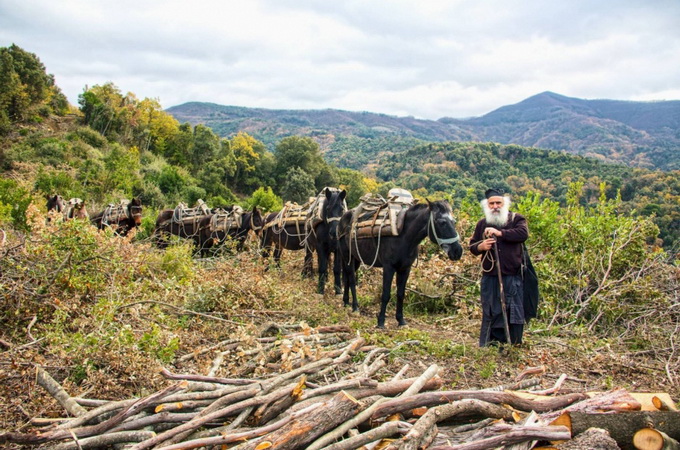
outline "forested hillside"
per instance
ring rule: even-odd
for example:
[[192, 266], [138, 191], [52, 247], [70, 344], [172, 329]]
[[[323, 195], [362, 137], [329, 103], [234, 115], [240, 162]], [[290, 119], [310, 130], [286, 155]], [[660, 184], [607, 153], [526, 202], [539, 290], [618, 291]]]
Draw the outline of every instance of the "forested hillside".
[[[416, 140], [432, 142], [453, 141], [495, 142], [563, 151], [574, 154], [588, 156], [607, 162], [621, 163], [636, 167], [667, 170], [680, 170], [680, 134], [680, 101], [639, 102], [607, 100], [587, 100], [571, 98], [545, 91], [514, 105], [505, 106], [480, 117], [468, 119], [442, 118], [436, 121], [369, 113], [332, 110], [273, 110], [226, 106], [195, 102], [171, 107], [167, 111], [179, 120], [197, 124], [206, 124], [223, 137], [241, 130], [246, 131], [272, 148], [272, 144], [282, 137], [293, 134], [311, 136], [319, 141], [323, 151], [332, 155], [331, 161], [346, 164], [360, 170], [374, 155], [386, 150], [397, 152], [404, 148], [401, 143]], [[354, 145], [354, 149], [346, 146], [348, 138]]]
[[[63, 407], [36, 384], [36, 373], [49, 372], [71, 400], [95, 407], [167, 388], [168, 381], [158, 374], [179, 373], [201, 380], [257, 378], [289, 372], [293, 365], [321, 362], [332, 351], [320, 344], [319, 329], [333, 325], [367, 344], [348, 357], [343, 348], [331, 350], [355, 363], [384, 350], [381, 377], [415, 377], [431, 362], [441, 366], [441, 386], [452, 389], [475, 389], [504, 384], [529, 367], [540, 367], [551, 375], [570, 374], [569, 390], [606, 391], [616, 388], [669, 392], [677, 402], [680, 387], [677, 335], [680, 325], [680, 271], [674, 245], [678, 238], [679, 172], [635, 169], [560, 152], [489, 143], [426, 142], [404, 135], [394, 147], [386, 136], [354, 137], [307, 136], [283, 133], [269, 144], [242, 130], [221, 136], [204, 124], [182, 123], [161, 108], [158, 101], [123, 93], [113, 82], [85, 87], [77, 106], [68, 104], [36, 55], [14, 46], [0, 49], [0, 79], [8, 89], [0, 90], [0, 375], [0, 444], [19, 444], [27, 436], [41, 440], [41, 425], [65, 422]], [[358, 287], [360, 312], [353, 314], [331, 290], [317, 295], [316, 282], [302, 277], [303, 252], [285, 252], [280, 270], [264, 261], [254, 231], [242, 252], [228, 242], [209, 259], [197, 255], [190, 239], [173, 239], [162, 249], [151, 236], [159, 210], [203, 199], [211, 206], [239, 205], [271, 212], [287, 201], [303, 202], [327, 185], [345, 188], [350, 208], [367, 192], [386, 193], [391, 186], [408, 187], [420, 201], [450, 199], [462, 243], [467, 244], [482, 213], [479, 201], [488, 186], [502, 187], [514, 197], [512, 210], [526, 216], [531, 231], [527, 245], [540, 279], [541, 295], [538, 318], [526, 324], [524, 344], [515, 348], [478, 347], [480, 261], [467, 251], [459, 261], [448, 260], [438, 246], [425, 239], [407, 285], [406, 308], [410, 326], [397, 328], [392, 318], [386, 329], [374, 329], [382, 283], [379, 269], [361, 268]], [[142, 200], [142, 226], [119, 237], [109, 228], [97, 229], [86, 219], [67, 220], [46, 210], [47, 196], [81, 197], [91, 212], [134, 196]], [[206, 405], [174, 403], [142, 411], [137, 420], [171, 417]], [[75, 448], [91, 427], [58, 438]], [[356, 155], [351, 149], [366, 142], [360, 139], [373, 139], [381, 145]], [[347, 369], [323, 371], [323, 379], [340, 382]], [[299, 378], [292, 387], [301, 392], [315, 383]], [[330, 141], [342, 146], [343, 151], [324, 150]], [[556, 383], [547, 377], [537, 382], [547, 389]]]

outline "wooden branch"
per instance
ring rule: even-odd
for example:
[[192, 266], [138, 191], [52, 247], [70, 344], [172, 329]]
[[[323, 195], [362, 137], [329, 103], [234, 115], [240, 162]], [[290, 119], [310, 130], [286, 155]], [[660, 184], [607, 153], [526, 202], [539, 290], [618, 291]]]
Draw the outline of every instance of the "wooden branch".
[[322, 404], [308, 413], [297, 417], [291, 422], [264, 437], [235, 447], [240, 450], [253, 450], [262, 445], [269, 442], [273, 448], [306, 448], [306, 445], [328, 430], [334, 428], [356, 414], [360, 405], [352, 398], [343, 392], [339, 392], [329, 401]]
[[546, 373], [547, 369], [545, 365], [540, 365], [542, 366], [534, 367], [528, 367], [521, 372], [521, 373], [516, 376], [515, 381], [520, 381], [524, 379], [526, 377], [530, 375], [542, 375]]
[[558, 379], [555, 383], [553, 387], [543, 390], [531, 391], [532, 394], [541, 395], [550, 395], [558, 392], [567, 377], [567, 375], [563, 373]]
[[[296, 418], [296, 415], [291, 415], [267, 426], [244, 432], [228, 434], [224, 434], [219, 436], [197, 439], [167, 446], [159, 447], [158, 450], [175, 450], [222, 445], [255, 438], [271, 432], [289, 423]], [[297, 415], [305, 414], [317, 406], [314, 406], [298, 412]]]
[[306, 450], [318, 450], [325, 447], [337, 439], [341, 438], [349, 430], [370, 419], [371, 416], [377, 407], [387, 399], [383, 397], [374, 399], [376, 400], [369, 407], [350, 420], [345, 422], [330, 432], [320, 437], [308, 446]]
[[513, 420], [513, 411], [509, 409], [494, 404], [473, 399], [467, 399], [429, 409], [416, 423], [410, 431], [402, 438], [403, 443], [401, 447], [404, 450], [415, 450], [422, 447], [424, 438], [432, 429], [437, 423], [462, 414], [472, 414], [499, 419]]
[[412, 396], [416, 394], [421, 391], [428, 381], [435, 377], [439, 371], [439, 367], [435, 364], [430, 366], [421, 376], [417, 378], [413, 384], [405, 391], [400, 395], [400, 398], [404, 398]]
[[240, 386], [256, 384], [261, 382], [260, 380], [233, 378], [224, 378], [207, 376], [190, 374], [174, 374], [165, 368], [162, 368], [160, 373], [167, 379], [178, 380], [185, 380], [231, 385], [238, 385]]
[[652, 402], [653, 404], [658, 410], [663, 411], [672, 411], [676, 409], [669, 404], [663, 399], [658, 396], [653, 396], [652, 398]]
[[102, 434], [109, 430], [120, 423], [127, 418], [136, 414], [153, 402], [158, 400], [176, 391], [184, 388], [186, 381], [164, 389], [147, 397], [136, 401], [128, 407], [124, 409], [114, 416], [96, 425], [82, 427], [78, 428], [60, 429], [56, 429], [50, 432], [35, 434], [13, 433], [0, 433], [0, 444], [7, 442], [11, 442], [22, 444], [34, 445], [59, 440], [70, 439], [74, 434], [78, 439]]
[[360, 448], [366, 444], [396, 435], [399, 431], [400, 422], [392, 421], [391, 422], [387, 422], [378, 427], [355, 436], [330, 445], [324, 448], [324, 450], [352, 450]]
[[466, 391], [443, 391], [422, 393], [405, 399], [398, 398], [391, 400], [381, 405], [372, 418], [373, 420], [424, 405], [429, 407], [464, 399], [476, 399], [497, 404], [504, 403], [523, 411], [529, 411], [546, 412], [561, 409], [576, 402], [587, 398], [586, 394], [576, 393], [555, 397], [551, 397], [540, 400], [531, 400], [521, 397], [509, 392], [497, 392], [489, 391], [470, 390]]
[[36, 380], [38, 384], [50, 393], [64, 408], [69, 414], [76, 417], [81, 416], [87, 413], [87, 410], [81, 406], [64, 390], [62, 386], [53, 379], [45, 370], [38, 366], [36, 366]]
[[124, 431], [126, 432], [108, 433], [83, 439], [79, 439], [77, 443], [73, 442], [65, 443], [51, 447], [52, 450], [64, 450], [91, 449], [101, 448], [117, 444], [125, 443], [138, 442], [149, 438], [155, 434], [151, 431]]
[[564, 408], [555, 408], [550, 412], [536, 410], [536, 412], [541, 413], [541, 419], [546, 422], [550, 423], [558, 417], [566, 412], [585, 412], [589, 413], [604, 412], [622, 412], [636, 410], [640, 410], [641, 404], [624, 389], [615, 389], [567, 406], [566, 404]]
[[429, 450], [484, 450], [532, 440], [546, 440], [550, 441], [557, 440], [567, 440], [571, 438], [571, 434], [567, 428], [562, 426], [532, 426], [516, 427], [508, 426], [507, 432], [495, 436], [472, 442], [448, 446], [441, 446], [433, 447]]

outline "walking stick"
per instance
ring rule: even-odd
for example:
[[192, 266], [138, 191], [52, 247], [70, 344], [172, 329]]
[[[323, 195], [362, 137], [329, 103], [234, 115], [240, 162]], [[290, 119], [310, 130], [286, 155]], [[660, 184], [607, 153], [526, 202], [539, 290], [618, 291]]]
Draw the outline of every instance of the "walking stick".
[[495, 259], [494, 264], [496, 267], [500, 292], [500, 299], [501, 303], [503, 320], [505, 333], [507, 343], [511, 345], [511, 340], [510, 335], [508, 319], [506, 309], [506, 299], [504, 289], [500, 264], [499, 252], [497, 246], [497, 242], [494, 236], [494, 242], [493, 246], [494, 256]]

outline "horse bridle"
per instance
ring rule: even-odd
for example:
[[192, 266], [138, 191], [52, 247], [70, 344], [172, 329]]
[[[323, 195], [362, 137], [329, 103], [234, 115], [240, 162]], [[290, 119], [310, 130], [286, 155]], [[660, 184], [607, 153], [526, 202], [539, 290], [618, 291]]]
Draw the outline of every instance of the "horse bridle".
[[250, 226], [253, 231], [257, 234], [258, 234], [258, 232], [264, 228], [264, 225], [260, 226], [255, 226], [254, 221], [254, 212], [251, 212], [250, 221]]
[[429, 224], [434, 238], [437, 243], [441, 248], [443, 245], [452, 244], [459, 241], [460, 237], [457, 232], [455, 237], [449, 238], [445, 238], [443, 239], [438, 236], [434, 224], [433, 211], [430, 211]]

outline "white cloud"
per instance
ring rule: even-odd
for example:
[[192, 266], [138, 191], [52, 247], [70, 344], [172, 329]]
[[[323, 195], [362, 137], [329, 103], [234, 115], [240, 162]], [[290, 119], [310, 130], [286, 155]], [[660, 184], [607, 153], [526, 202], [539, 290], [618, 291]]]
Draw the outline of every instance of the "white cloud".
[[159, 0], [105, 2], [98, 0], [0, 0], [0, 47], [14, 43], [38, 56], [73, 103], [85, 86], [112, 81], [124, 92], [159, 99], [165, 108], [188, 100], [271, 108], [334, 108], [430, 118], [476, 116], [547, 90], [574, 97], [642, 100], [677, 99], [680, 88], [680, 33], [677, 26], [680, 4], [675, 0], [621, 0], [550, 2], [531, 0], [493, 0], [478, 2], [459, 0], [351, 0], [343, 3], [320, 0], [199, 1]]

